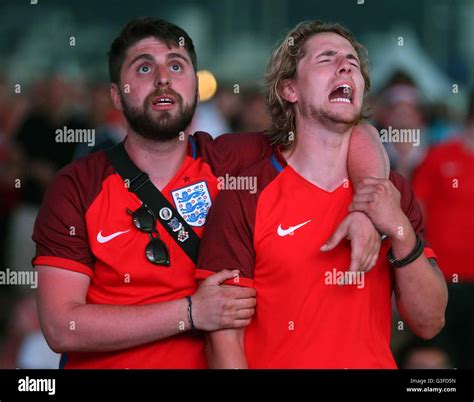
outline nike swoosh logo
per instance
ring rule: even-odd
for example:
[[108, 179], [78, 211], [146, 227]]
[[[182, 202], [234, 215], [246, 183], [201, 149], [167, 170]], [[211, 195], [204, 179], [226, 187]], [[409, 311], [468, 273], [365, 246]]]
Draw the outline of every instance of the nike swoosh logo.
[[291, 234], [298, 229], [310, 222], [312, 220], [309, 220], [305, 222], [295, 226], [291, 226], [287, 229], [283, 229], [280, 224], [277, 231], [278, 235], [282, 237]]
[[106, 243], [118, 236], [119, 236], [130, 231], [130, 228], [129, 230], [117, 232], [107, 236], [103, 236], [101, 230], [97, 235], [97, 241], [100, 243]]

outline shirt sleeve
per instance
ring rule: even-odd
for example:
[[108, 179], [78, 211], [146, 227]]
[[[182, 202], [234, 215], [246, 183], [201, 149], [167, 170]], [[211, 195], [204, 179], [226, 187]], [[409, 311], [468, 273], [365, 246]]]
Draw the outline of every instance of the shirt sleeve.
[[248, 133], [226, 134], [220, 136], [206, 144], [203, 154], [204, 160], [212, 166], [213, 172], [216, 176], [224, 176], [227, 174], [233, 176], [237, 175], [266, 157], [270, 157], [272, 153], [268, 137], [264, 132], [257, 133]]
[[32, 265], [44, 265], [51, 266], [85, 274], [92, 278], [95, 259], [88, 242], [87, 230], [84, 201], [80, 193], [78, 184], [70, 169], [66, 168], [59, 172], [46, 192], [44, 199], [35, 223], [34, 232], [32, 237], [36, 244], [36, 252]]
[[415, 232], [425, 243], [425, 248], [424, 253], [427, 258], [437, 258], [429, 243], [426, 242], [425, 235], [424, 222], [421, 208], [416, 198], [413, 190], [407, 180], [402, 175], [392, 170], [390, 174], [390, 179], [401, 194], [401, 199], [400, 201], [402, 210], [408, 218]]
[[211, 275], [224, 269], [239, 270], [240, 274], [239, 278], [226, 281], [225, 284], [253, 287], [253, 282], [255, 262], [255, 253], [253, 243], [253, 235], [255, 216], [255, 196], [245, 191], [238, 191], [222, 190], [216, 198], [215, 203], [211, 209], [207, 218], [206, 225], [200, 246], [200, 250], [196, 273], [196, 279], [204, 279]]

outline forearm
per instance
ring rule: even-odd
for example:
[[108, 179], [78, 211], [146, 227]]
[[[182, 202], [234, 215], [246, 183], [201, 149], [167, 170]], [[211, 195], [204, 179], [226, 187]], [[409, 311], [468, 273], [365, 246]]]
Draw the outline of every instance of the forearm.
[[348, 170], [350, 178], [356, 189], [362, 177], [388, 178], [390, 168], [388, 156], [380, 140], [378, 132], [372, 125], [366, 123], [355, 126], [351, 134], [348, 156]]
[[[444, 318], [448, 295], [446, 283], [439, 269], [430, 262], [425, 256], [422, 255], [413, 262], [402, 268], [395, 269], [395, 289], [397, 305], [401, 316], [407, 323], [414, 333], [424, 339], [429, 339], [436, 335], [444, 327]], [[400, 232], [404, 234], [392, 240], [392, 249], [395, 259], [401, 259], [407, 256], [414, 248], [416, 241], [415, 233], [408, 222]]]
[[180, 299], [172, 301], [140, 306], [94, 305], [96, 304], [75, 304], [67, 307], [63, 313], [59, 314], [51, 311], [46, 319], [42, 317], [43, 330], [49, 341], [58, 352], [77, 351], [90, 352], [122, 350], [166, 338], [191, 329], [187, 316], [187, 299]]
[[248, 368], [247, 362], [244, 351], [244, 329], [239, 329], [237, 330], [222, 330], [209, 333], [206, 338], [206, 352], [209, 368], [220, 369], [235, 369], [237, 368], [244, 369]]

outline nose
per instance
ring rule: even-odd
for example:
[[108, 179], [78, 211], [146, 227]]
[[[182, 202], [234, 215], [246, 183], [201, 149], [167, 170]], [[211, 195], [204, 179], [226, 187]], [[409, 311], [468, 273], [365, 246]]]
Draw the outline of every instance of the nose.
[[346, 75], [351, 73], [352, 69], [352, 67], [349, 61], [346, 57], [342, 56], [341, 56], [338, 61], [337, 70], [337, 74], [340, 75]]
[[165, 66], [159, 65], [156, 71], [155, 78], [155, 86], [158, 87], [162, 86], [166, 86], [170, 84], [170, 78], [168, 68]]

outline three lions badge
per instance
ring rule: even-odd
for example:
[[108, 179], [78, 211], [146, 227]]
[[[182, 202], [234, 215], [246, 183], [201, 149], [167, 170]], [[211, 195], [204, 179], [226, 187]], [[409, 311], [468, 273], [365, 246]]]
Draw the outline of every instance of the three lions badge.
[[201, 227], [205, 224], [207, 214], [212, 204], [211, 197], [207, 185], [205, 181], [202, 181], [171, 192], [174, 204], [177, 210], [190, 226]]

